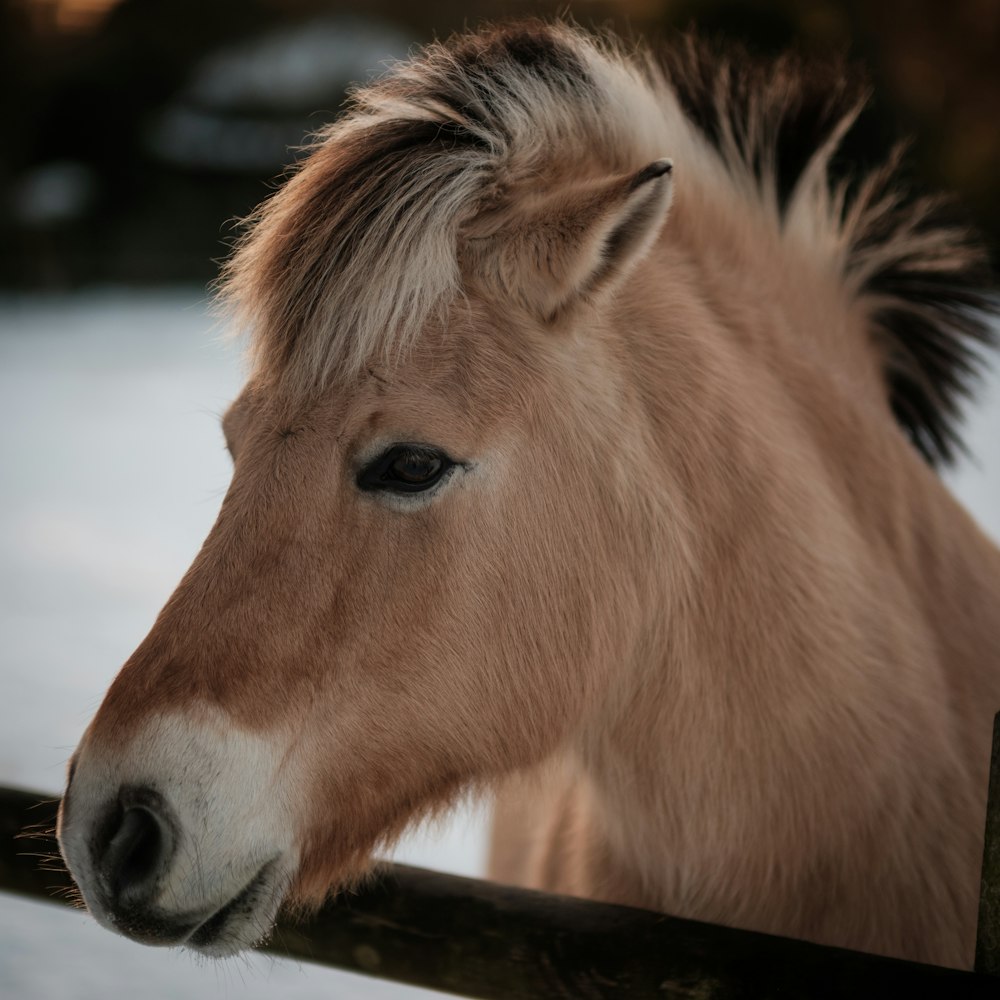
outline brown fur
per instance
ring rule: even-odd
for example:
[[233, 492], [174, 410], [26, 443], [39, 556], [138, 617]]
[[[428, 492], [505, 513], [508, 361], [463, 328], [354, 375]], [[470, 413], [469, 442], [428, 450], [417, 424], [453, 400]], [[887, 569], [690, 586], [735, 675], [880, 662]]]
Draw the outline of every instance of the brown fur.
[[[253, 732], [295, 732], [285, 752], [304, 766], [297, 900], [312, 903], [363, 869], [373, 848], [468, 787], [500, 787], [493, 876], [515, 882], [902, 957], [955, 965], [971, 964], [991, 718], [1000, 703], [1000, 554], [958, 506], [895, 420], [885, 357], [894, 313], [919, 314], [925, 326], [946, 321], [941, 299], [895, 298], [878, 281], [891, 270], [944, 275], [961, 287], [972, 253], [963, 234], [907, 223], [878, 180], [844, 208], [816, 160], [785, 207], [761, 195], [769, 182], [713, 149], [649, 58], [634, 62], [570, 29], [532, 25], [439, 45], [358, 95], [355, 114], [332, 128], [304, 169], [266, 208], [231, 268], [229, 294], [255, 323], [253, 375], [225, 422], [236, 470], [215, 529], [151, 632], [114, 684], [86, 740], [121, 747], [149, 715], [210, 703]], [[401, 512], [357, 491], [353, 477], [380, 442], [433, 442], [469, 468], [432, 504]], [[675, 203], [660, 233], [668, 189], [652, 193], [635, 241], [593, 235], [630, 202], [604, 196], [655, 159], [675, 159]], [[565, 281], [551, 301], [531, 290], [546, 286], [522, 249], [541, 240]], [[640, 105], [632, 123], [591, 118], [630, 93]], [[579, 235], [565, 227], [576, 190], [594, 192]], [[461, 240], [501, 234], [501, 266]], [[436, 239], [451, 247], [452, 261], [430, 290], [418, 280], [443, 259]], [[437, 233], [424, 233], [428, 202], [444, 212]], [[525, 114], [545, 140], [523, 150]], [[926, 383], [921, 347], [910, 344], [910, 365]], [[949, 384], [929, 387], [952, 404]]]

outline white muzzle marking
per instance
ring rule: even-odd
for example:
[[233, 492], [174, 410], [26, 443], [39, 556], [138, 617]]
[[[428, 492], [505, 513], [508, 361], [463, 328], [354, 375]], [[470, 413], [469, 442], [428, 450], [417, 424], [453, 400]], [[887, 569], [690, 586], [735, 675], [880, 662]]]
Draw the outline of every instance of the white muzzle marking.
[[58, 832], [62, 853], [90, 911], [102, 925], [152, 944], [184, 944], [209, 955], [229, 955], [266, 937], [298, 866], [292, 793], [299, 789], [288, 764], [293, 737], [275, 733], [265, 737], [238, 729], [223, 714], [205, 709], [195, 718], [172, 713], [148, 721], [124, 752], [110, 753], [85, 741], [81, 747]]

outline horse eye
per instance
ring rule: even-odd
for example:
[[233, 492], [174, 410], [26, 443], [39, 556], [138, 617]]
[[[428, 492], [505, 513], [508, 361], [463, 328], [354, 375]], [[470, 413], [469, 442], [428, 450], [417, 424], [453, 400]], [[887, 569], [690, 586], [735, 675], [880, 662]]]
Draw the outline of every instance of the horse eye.
[[412, 493], [428, 490], [438, 482], [455, 464], [445, 453], [435, 447], [413, 444], [399, 444], [391, 447], [361, 470], [357, 478], [357, 486], [366, 491], [386, 491], [398, 493]]

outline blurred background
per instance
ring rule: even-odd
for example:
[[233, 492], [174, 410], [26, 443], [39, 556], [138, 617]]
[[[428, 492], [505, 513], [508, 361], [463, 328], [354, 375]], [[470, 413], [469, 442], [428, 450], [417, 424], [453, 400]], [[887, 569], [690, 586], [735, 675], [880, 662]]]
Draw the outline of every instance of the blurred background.
[[210, 280], [232, 230], [229, 221], [250, 211], [308, 135], [334, 116], [349, 82], [367, 79], [389, 57], [405, 55], [409, 47], [491, 17], [570, 10], [583, 24], [605, 23], [649, 38], [694, 23], [710, 33], [737, 38], [765, 54], [794, 45], [816, 55], [844, 51], [870, 72], [878, 94], [863, 137], [875, 157], [899, 134], [914, 135], [914, 162], [925, 181], [956, 192], [995, 242], [1000, 230], [996, 177], [1000, 171], [1000, 4], [989, 0], [625, 0], [617, 2], [535, 3], [513, 0], [368, 0], [363, 5], [316, 0], [0, 0], [0, 110], [5, 126], [0, 151], [0, 283], [12, 288], [67, 289], [98, 282], [142, 284]]
[[[0, 0], [0, 368], [0, 466], [0, 782], [59, 793], [66, 759], [118, 667], [141, 639], [210, 527], [230, 473], [217, 419], [242, 381], [238, 350], [224, 344], [210, 316], [206, 289], [234, 233], [234, 223], [270, 192], [309, 135], [335, 116], [350, 81], [364, 81], [415, 45], [488, 18], [570, 11], [578, 21], [654, 38], [693, 24], [766, 54], [794, 46], [818, 57], [842, 51], [868, 72], [877, 91], [854, 150], [864, 161], [878, 160], [901, 135], [912, 135], [911, 165], [918, 182], [954, 193], [994, 248], [1000, 236], [1000, 127], [1000, 4], [993, 0], [729, 0], [636, 0], [548, 3], [507, 0], [339, 3], [317, 0]], [[219, 965], [135, 945], [100, 930], [82, 914], [0, 895], [0, 997], [103, 998], [112, 991], [149, 997], [416, 997], [420, 991], [255, 956]], [[993, 537], [1000, 538], [1000, 384], [994, 374], [969, 418], [969, 454], [948, 479]], [[400, 846], [397, 858], [461, 873], [481, 874], [485, 839], [484, 812], [471, 804], [442, 829], [419, 831]]]

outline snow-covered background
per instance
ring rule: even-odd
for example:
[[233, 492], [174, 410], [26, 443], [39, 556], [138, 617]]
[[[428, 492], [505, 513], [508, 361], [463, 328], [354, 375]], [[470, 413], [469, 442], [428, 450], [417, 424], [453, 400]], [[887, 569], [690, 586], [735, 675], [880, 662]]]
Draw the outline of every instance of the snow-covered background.
[[[0, 657], [0, 782], [59, 792], [65, 761], [118, 667], [142, 638], [212, 523], [230, 474], [217, 419], [241, 384], [238, 352], [221, 344], [198, 292], [149, 293], [102, 291], [61, 298], [0, 300]], [[139, 995], [145, 1000], [237, 998], [390, 998], [431, 994], [375, 980], [255, 955], [223, 963], [200, 962], [183, 952], [146, 949], [102, 931], [82, 912], [0, 896], [0, 996], [82, 1000]], [[968, 439], [974, 459], [949, 476], [957, 492], [994, 537], [1000, 538], [1000, 378], [991, 378], [970, 421]], [[482, 811], [468, 810], [440, 831], [422, 831], [401, 845], [396, 856], [408, 862], [473, 875], [482, 873], [486, 823]]]

